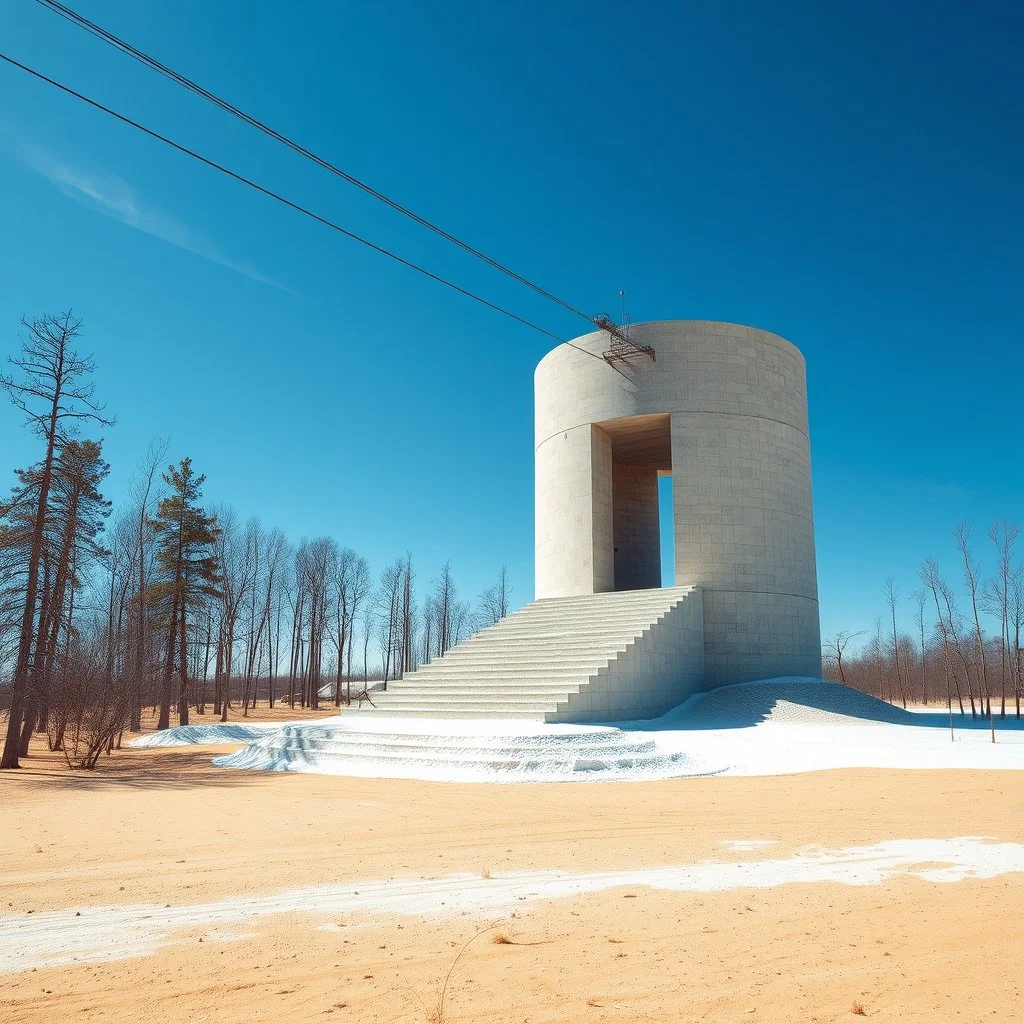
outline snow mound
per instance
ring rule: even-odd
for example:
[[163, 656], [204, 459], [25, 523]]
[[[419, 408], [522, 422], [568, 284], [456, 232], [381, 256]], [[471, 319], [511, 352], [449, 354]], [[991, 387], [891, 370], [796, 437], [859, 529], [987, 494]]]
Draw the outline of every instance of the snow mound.
[[237, 751], [214, 759], [216, 765], [239, 769], [303, 772], [355, 777], [491, 783], [631, 781], [678, 779], [727, 772], [732, 775], [755, 776], [854, 768], [895, 769], [1024, 770], [1024, 723], [996, 719], [996, 742], [992, 742], [989, 722], [942, 711], [908, 712], [841, 685], [806, 677], [784, 677], [728, 686], [695, 695], [675, 709], [653, 720], [587, 725], [484, 719], [404, 718], [380, 715], [342, 715], [302, 722], [268, 723], [235, 722], [177, 728], [140, 738], [142, 746], [179, 746], [192, 743], [244, 743]]
[[920, 721], [914, 714], [847, 686], [811, 677], [782, 677], [720, 687], [699, 695], [668, 715], [679, 728], [741, 728], [767, 721], [809, 725], [858, 724], [921, 725]]
[[278, 723], [261, 724], [253, 723], [230, 722], [224, 723], [179, 726], [147, 734], [132, 741], [131, 747], [165, 747], [201, 744], [215, 744], [245, 742], [265, 735], [270, 731], [276, 730], [281, 727]]
[[421, 722], [419, 730], [353, 729], [338, 725], [292, 725], [255, 739], [237, 752], [213, 759], [216, 765], [236, 768], [386, 778], [409, 778], [436, 781], [481, 782], [544, 782], [664, 779], [714, 774], [725, 766], [712, 767], [687, 752], [663, 750], [648, 734], [624, 732], [613, 728], [566, 728], [541, 732], [533, 729], [518, 735], [505, 731], [491, 732], [485, 727], [494, 723], [479, 722], [477, 732], [425, 731]]

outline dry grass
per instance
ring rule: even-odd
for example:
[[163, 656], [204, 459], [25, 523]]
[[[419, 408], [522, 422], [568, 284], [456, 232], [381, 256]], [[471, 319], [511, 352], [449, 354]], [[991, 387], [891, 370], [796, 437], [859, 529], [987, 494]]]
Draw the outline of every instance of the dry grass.
[[503, 933], [496, 933], [491, 940], [493, 944], [509, 945], [513, 944], [513, 940]]
[[472, 935], [461, 948], [453, 960], [445, 977], [444, 982], [439, 992], [435, 1007], [427, 1015], [429, 1024], [446, 1024], [448, 1018], [446, 1012], [446, 1001], [450, 982], [454, 971], [468, 948], [475, 940], [488, 931], [493, 930], [493, 925], [484, 928]]
[[863, 1016], [867, 1015], [864, 1005], [858, 1001], [854, 1001], [851, 1008], [851, 1013], [855, 1015]]

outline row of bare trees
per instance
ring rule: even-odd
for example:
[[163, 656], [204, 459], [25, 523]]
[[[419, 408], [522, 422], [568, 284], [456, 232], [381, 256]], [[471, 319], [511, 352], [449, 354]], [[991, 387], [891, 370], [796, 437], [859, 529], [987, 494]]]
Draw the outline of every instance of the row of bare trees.
[[376, 619], [381, 656], [381, 677], [383, 684], [439, 657], [472, 633], [503, 618], [510, 610], [511, 591], [507, 567], [503, 566], [495, 583], [480, 594], [475, 605], [459, 598], [450, 562], [445, 563], [436, 577], [431, 580], [421, 605], [417, 600], [414, 587], [415, 575], [411, 555], [406, 554], [383, 570], [369, 616]]
[[475, 603], [460, 600], [450, 564], [446, 563], [418, 599], [412, 555], [407, 554], [384, 569], [375, 585], [367, 559], [329, 537], [305, 539], [293, 546], [279, 529], [266, 529], [256, 517], [243, 522], [231, 507], [203, 505], [203, 479], [188, 457], [168, 466], [169, 443], [154, 441], [138, 466], [127, 500], [115, 513], [100, 491], [109, 471], [100, 441], [82, 437], [88, 429], [112, 425], [92, 392], [93, 360], [73, 351], [82, 324], [70, 313], [24, 321], [24, 345], [0, 383], [41, 441], [42, 459], [17, 473], [11, 498], [0, 503], [0, 710], [8, 713], [1, 766], [17, 767], [35, 732], [45, 733], [51, 749], [64, 751], [70, 763], [87, 767], [120, 742], [122, 732], [140, 730], [147, 707], [155, 709], [157, 727], [189, 723], [190, 712], [227, 718], [231, 710], [246, 716], [260, 701], [316, 708], [326, 701], [338, 707], [378, 682], [381, 686], [439, 655], [480, 626], [495, 621], [509, 612], [510, 588], [506, 569]]
[[824, 643], [825, 667], [832, 678], [898, 704], [939, 702], [974, 717], [1014, 714], [1019, 719], [1024, 691], [1024, 650], [1021, 645], [1024, 626], [1024, 562], [1016, 554], [1020, 531], [1018, 524], [1005, 520], [993, 523], [986, 533], [992, 568], [987, 576], [972, 544], [971, 528], [965, 523], [957, 526], [953, 534], [959, 565], [959, 583], [951, 583], [934, 558], [926, 558], [918, 571], [918, 588], [911, 593], [912, 629], [899, 629], [900, 597], [893, 579], [886, 580], [884, 591], [886, 614], [876, 619], [873, 630], [840, 631]]

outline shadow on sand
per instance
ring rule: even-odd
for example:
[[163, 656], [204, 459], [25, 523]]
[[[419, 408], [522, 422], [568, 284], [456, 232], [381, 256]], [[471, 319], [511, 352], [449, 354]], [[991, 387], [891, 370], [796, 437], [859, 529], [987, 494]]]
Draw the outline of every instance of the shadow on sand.
[[0, 782], [41, 787], [51, 790], [55, 787], [87, 791], [122, 787], [131, 789], [150, 790], [194, 789], [206, 787], [239, 787], [251, 782], [254, 777], [244, 772], [228, 772], [212, 765], [211, 758], [216, 754], [225, 752], [224, 747], [122, 748], [108, 758], [104, 756], [93, 770], [80, 770], [68, 768], [62, 753], [46, 751], [45, 746], [42, 751], [33, 751], [32, 755], [22, 759], [22, 769], [0, 773]]

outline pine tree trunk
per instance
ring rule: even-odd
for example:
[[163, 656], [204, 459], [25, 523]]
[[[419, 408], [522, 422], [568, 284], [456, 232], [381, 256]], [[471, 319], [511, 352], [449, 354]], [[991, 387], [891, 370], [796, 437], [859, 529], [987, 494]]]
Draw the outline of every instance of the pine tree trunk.
[[189, 724], [188, 671], [187, 664], [187, 629], [186, 606], [183, 598], [181, 613], [180, 642], [180, 667], [178, 701], [179, 725], [185, 726]]
[[174, 668], [178, 611], [178, 598], [176, 590], [173, 600], [168, 636], [160, 710], [157, 728], [161, 730], [170, 728], [170, 716], [171, 690]]
[[20, 735], [27, 693], [29, 660], [34, 631], [39, 568], [43, 552], [47, 506], [52, 475], [57, 421], [61, 396], [59, 390], [53, 397], [47, 435], [47, 447], [35, 517], [28, 569], [25, 600], [21, 621], [21, 633], [12, 684], [8, 723], [3, 752], [0, 756], [0, 769], [19, 768]]

